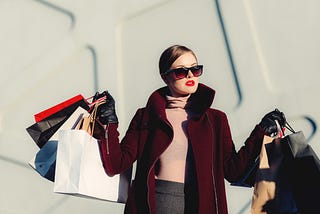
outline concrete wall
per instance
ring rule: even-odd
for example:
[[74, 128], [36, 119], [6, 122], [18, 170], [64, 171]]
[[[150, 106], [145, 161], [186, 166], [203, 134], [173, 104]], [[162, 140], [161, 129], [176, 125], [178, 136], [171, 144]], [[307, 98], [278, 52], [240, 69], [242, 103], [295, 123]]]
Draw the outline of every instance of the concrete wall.
[[[296, 130], [303, 130], [314, 150], [320, 155], [319, 132], [317, 128], [320, 118], [318, 93], [319, 89], [320, 47], [319, 1], [313, 0], [304, 1], [292, 0], [275, 1], [203, 0], [196, 1], [188, 0], [86, 0], [78, 1], [64, 0], [1, 0], [0, 5], [0, 73], [0, 172], [0, 213], [28, 213], [32, 214], [65, 213], [122, 213], [123, 205], [53, 193], [53, 184], [41, 177], [27, 163], [39, 149], [24, 129], [34, 123], [33, 115], [40, 111], [79, 93], [86, 97], [93, 95], [95, 91], [109, 90], [116, 100], [117, 110], [120, 121], [120, 129], [122, 136], [137, 107], [144, 106], [149, 95], [155, 89], [164, 85], [158, 74], [157, 64], [159, 56], [164, 49], [173, 44], [183, 44], [193, 49], [198, 56], [199, 63], [205, 66], [201, 81], [217, 90], [214, 107], [224, 110], [228, 115], [236, 147], [239, 148], [254, 126], [265, 113], [277, 107], [286, 113], [287, 119]], [[230, 213], [248, 213], [253, 189], [233, 187], [226, 183]]]

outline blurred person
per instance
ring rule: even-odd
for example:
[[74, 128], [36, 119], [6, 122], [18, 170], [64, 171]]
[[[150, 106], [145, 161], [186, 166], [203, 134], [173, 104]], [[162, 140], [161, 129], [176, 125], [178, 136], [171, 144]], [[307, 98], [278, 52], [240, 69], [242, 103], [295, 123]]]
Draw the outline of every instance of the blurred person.
[[145, 107], [137, 110], [122, 141], [119, 140], [118, 121], [115, 109], [115, 102], [108, 90], [100, 94], [97, 92], [94, 99], [98, 99], [102, 96], [107, 96], [107, 102], [98, 108], [98, 118], [105, 126], [105, 136], [100, 136], [99, 144], [103, 165], [108, 175], [114, 175], [123, 172], [129, 168], [137, 161], [135, 178], [131, 185], [124, 213], [152, 214], [195, 213], [228, 213], [224, 178], [229, 182], [235, 182], [243, 176], [247, 168], [252, 165], [260, 152], [264, 135], [273, 135], [277, 130], [275, 119], [283, 126], [285, 125], [285, 118], [282, 112], [272, 111], [265, 115], [259, 124], [258, 123], [237, 153], [235, 149], [226, 114], [222, 111], [211, 107], [215, 94], [214, 90], [203, 84], [199, 83], [199, 79], [203, 71], [203, 66], [199, 65], [195, 53], [187, 47], [179, 45], [174, 45], [164, 50], [160, 57], [159, 64], [160, 75], [166, 86], [154, 91], [149, 98]]

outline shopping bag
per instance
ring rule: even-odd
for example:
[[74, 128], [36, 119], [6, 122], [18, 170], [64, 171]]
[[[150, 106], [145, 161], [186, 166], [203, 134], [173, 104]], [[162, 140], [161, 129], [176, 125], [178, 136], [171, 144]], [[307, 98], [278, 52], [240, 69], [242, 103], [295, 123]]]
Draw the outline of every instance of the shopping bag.
[[[258, 213], [267, 213], [264, 211], [266, 211], [264, 207], [268, 202], [273, 200], [275, 196], [275, 187], [276, 189], [275, 177], [279, 167], [274, 168], [276, 169], [270, 170], [270, 166], [268, 161], [268, 157], [266, 153], [266, 150], [265, 145], [272, 142], [273, 138], [268, 136], [264, 136], [259, 158], [259, 163], [258, 168], [256, 174], [256, 179], [255, 179], [253, 195], [251, 206], [251, 213], [255, 214]], [[278, 156], [276, 161], [278, 164], [280, 160], [281, 162], [282, 157]]]
[[55, 173], [56, 155], [57, 149], [57, 145], [58, 141], [56, 140], [49, 140], [36, 154], [34, 158], [29, 161], [29, 165], [43, 177], [51, 181], [54, 181]]
[[84, 100], [84, 97], [80, 94], [79, 94], [60, 103], [54, 106], [44, 110], [34, 115], [35, 121], [37, 122], [41, 121], [46, 118], [53, 114], [54, 114], [79, 101]]
[[293, 192], [293, 196], [297, 206], [300, 213], [319, 213], [319, 205], [320, 199], [319, 195], [320, 191], [320, 161], [317, 155], [312, 148], [308, 143], [302, 131], [296, 132], [292, 129], [293, 133], [281, 139], [281, 143], [282, 149], [284, 156], [284, 160], [286, 171], [287, 176]]
[[97, 140], [85, 130], [78, 130], [63, 130], [59, 131], [59, 140], [57, 152], [56, 167], [56, 173], [54, 185], [54, 192], [94, 198], [116, 202], [125, 202], [126, 199], [131, 177], [126, 179], [121, 179], [119, 174], [112, 177], [108, 176], [103, 168]]
[[[44, 145], [29, 162], [29, 165], [43, 177], [51, 181], [54, 181], [55, 171], [56, 156], [58, 139], [58, 130]], [[83, 117], [84, 114], [88, 114], [86, 110], [79, 106], [75, 111], [59, 129], [60, 130], [70, 129], [74, 129], [79, 122]]]
[[[319, 208], [318, 204], [320, 201], [318, 195], [320, 191], [320, 162], [318, 156], [307, 142], [302, 131], [295, 132], [287, 122], [286, 128], [293, 133], [276, 139], [262, 147], [265, 148], [268, 161], [267, 163], [270, 167], [266, 172], [259, 168], [257, 172], [257, 178], [254, 191], [254, 195], [252, 203], [252, 213], [319, 213]], [[266, 183], [267, 181], [270, 188], [256, 189], [256, 185], [262, 185]], [[267, 194], [267, 196], [264, 201], [257, 202], [255, 196], [259, 197]], [[253, 209], [257, 203], [262, 210]]]
[[57, 112], [38, 122], [37, 122], [26, 129], [28, 133], [32, 138], [39, 148], [41, 148], [64, 123], [70, 116], [79, 106], [87, 110], [89, 109], [89, 105], [86, 101], [82, 99], [62, 109]]
[[282, 150], [281, 139], [280, 137], [274, 138], [268, 136], [264, 136], [263, 142], [259, 158], [259, 166], [256, 173], [256, 177], [254, 185], [253, 195], [251, 205], [251, 213], [255, 214], [270, 213], [297, 213], [297, 209], [292, 190], [291, 186], [289, 182], [285, 164], [284, 159], [284, 155]]

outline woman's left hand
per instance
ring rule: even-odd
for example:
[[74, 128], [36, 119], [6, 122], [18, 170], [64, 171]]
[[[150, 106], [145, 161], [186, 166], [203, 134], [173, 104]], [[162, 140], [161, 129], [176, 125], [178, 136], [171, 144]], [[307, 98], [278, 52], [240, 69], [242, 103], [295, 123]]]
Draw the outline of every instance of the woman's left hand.
[[270, 136], [274, 134], [277, 134], [278, 130], [278, 129], [277, 125], [275, 121], [277, 121], [282, 129], [283, 128], [284, 128], [286, 124], [286, 119], [284, 113], [279, 111], [280, 110], [276, 109], [275, 110], [268, 113], [264, 116], [259, 124], [264, 130], [266, 135]]

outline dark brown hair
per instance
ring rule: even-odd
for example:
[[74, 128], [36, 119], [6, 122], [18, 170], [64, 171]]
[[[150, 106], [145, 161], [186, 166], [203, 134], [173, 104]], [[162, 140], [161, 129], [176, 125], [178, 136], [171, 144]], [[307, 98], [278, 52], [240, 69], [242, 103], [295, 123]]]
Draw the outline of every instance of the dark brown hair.
[[159, 61], [159, 71], [161, 75], [163, 73], [170, 69], [171, 65], [173, 64], [175, 60], [185, 53], [187, 52], [191, 52], [194, 56], [196, 59], [196, 57], [193, 51], [190, 49], [184, 46], [180, 45], [174, 45], [164, 50], [164, 51], [161, 55]]

